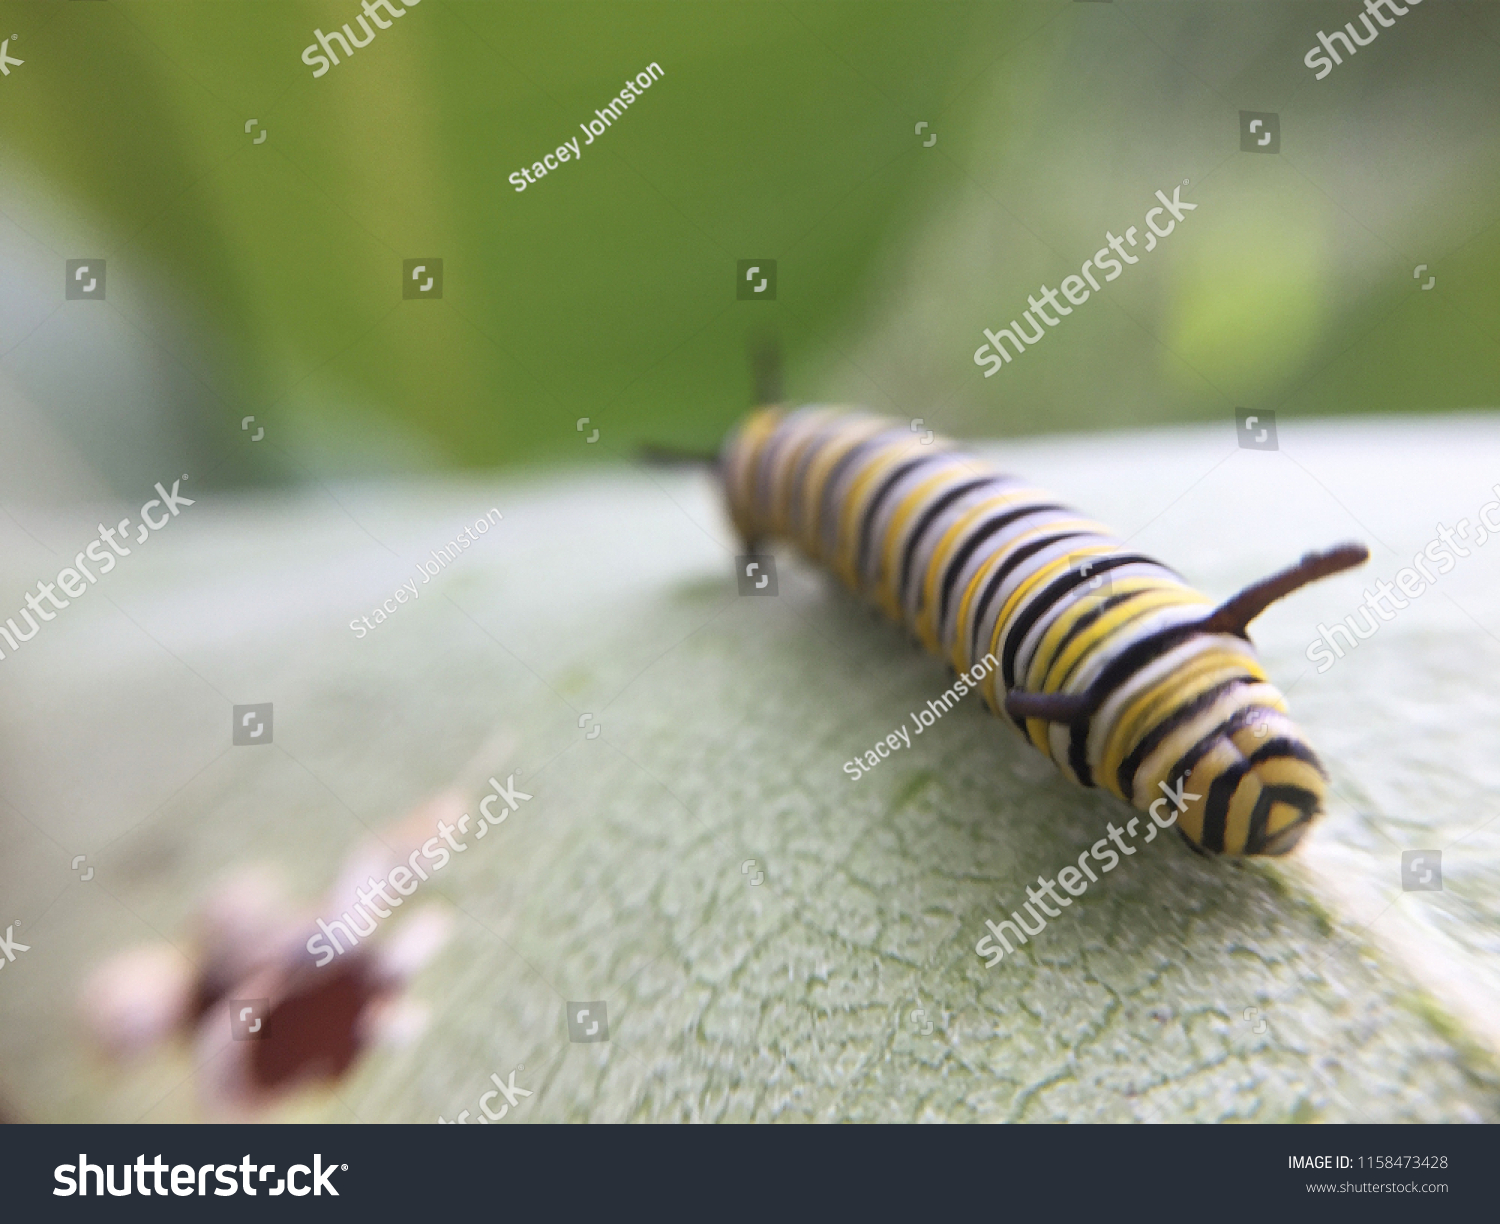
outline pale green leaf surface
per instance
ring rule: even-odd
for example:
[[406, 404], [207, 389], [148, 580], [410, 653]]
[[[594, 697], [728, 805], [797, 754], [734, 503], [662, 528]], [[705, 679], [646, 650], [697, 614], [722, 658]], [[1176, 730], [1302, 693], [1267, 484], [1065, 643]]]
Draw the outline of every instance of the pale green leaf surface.
[[[1500, 573], [1500, 544], [1483, 548], [1322, 676], [1303, 654], [1318, 625], [1354, 611], [1362, 584], [1389, 577], [1444, 524], [1476, 515], [1500, 475], [1500, 422], [1479, 417], [1283, 426], [1280, 453], [1239, 451], [1227, 427], [1021, 443], [996, 456], [1119, 530], [1217, 598], [1315, 547], [1354, 537], [1372, 544], [1371, 568], [1303, 592], [1263, 617], [1254, 636], [1335, 780], [1334, 810], [1291, 865], [1207, 861], [1162, 837], [1103, 879], [1019, 954], [988, 970], [972, 950], [986, 919], [1019, 907], [1026, 884], [1073, 861], [1125, 808], [1071, 785], [976, 704], [966, 704], [856, 784], [840, 768], [947, 686], [946, 669], [811, 568], [783, 552], [777, 599], [737, 597], [730, 567], [736, 546], [706, 478], [629, 470], [481, 484], [358, 486], [291, 497], [204, 498], [0, 669], [8, 684], [2, 736], [5, 921], [20, 919], [30, 947], [0, 978], [0, 1076], [12, 1111], [37, 1120], [195, 1118], [193, 1070], [183, 1047], [117, 1070], [93, 1052], [74, 1013], [79, 980], [108, 953], [143, 939], [185, 940], [193, 908], [223, 870], [260, 858], [280, 865], [311, 901], [358, 838], [452, 781], [497, 729], [515, 733], [516, 751], [481, 768], [520, 771], [532, 800], [423, 888], [457, 907], [456, 937], [412, 985], [433, 1019], [413, 1046], [370, 1054], [335, 1090], [304, 1093], [275, 1116], [316, 1120], [429, 1121], [476, 1109], [494, 1071], [534, 1090], [506, 1120], [1490, 1120], [1500, 1118], [1496, 1002]], [[415, 561], [494, 505], [505, 522], [362, 642], [346, 626], [415, 572]], [[88, 538], [94, 519], [16, 515], [32, 536], [5, 557], [6, 589], [21, 590]], [[228, 748], [229, 703], [272, 700], [277, 710], [271, 748]], [[1445, 892], [1401, 892], [1401, 849], [1443, 848]], [[569, 1044], [564, 1001], [607, 1000], [611, 1042]], [[85, 851], [99, 874], [84, 885], [68, 864]]]

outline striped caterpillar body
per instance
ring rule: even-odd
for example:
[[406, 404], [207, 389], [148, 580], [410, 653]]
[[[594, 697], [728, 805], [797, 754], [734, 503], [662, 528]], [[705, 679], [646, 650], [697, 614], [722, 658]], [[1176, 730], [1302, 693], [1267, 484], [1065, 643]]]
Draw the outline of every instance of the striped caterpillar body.
[[992, 655], [977, 686], [986, 703], [1079, 785], [1103, 788], [1168, 826], [1175, 811], [1180, 833], [1196, 848], [1215, 853], [1280, 855], [1292, 850], [1321, 810], [1327, 773], [1286, 713], [1285, 700], [1264, 672], [1244, 629], [1266, 606], [1303, 584], [1364, 562], [1369, 552], [1358, 543], [1303, 557], [1301, 563], [1253, 585], [1217, 607], [1168, 568], [1127, 548], [1103, 528], [1018, 478], [1000, 474], [941, 439], [920, 439], [904, 423], [862, 412], [815, 408], [758, 410], [728, 439], [718, 461], [729, 512], [749, 551], [768, 539], [788, 540], [906, 627], [961, 675]]

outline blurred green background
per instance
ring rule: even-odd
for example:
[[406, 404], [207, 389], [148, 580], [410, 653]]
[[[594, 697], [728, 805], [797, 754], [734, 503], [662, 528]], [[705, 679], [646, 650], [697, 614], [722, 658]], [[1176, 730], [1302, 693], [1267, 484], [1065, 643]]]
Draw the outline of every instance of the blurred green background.
[[[0, 82], [0, 244], [8, 274], [0, 308], [0, 372], [114, 489], [132, 491], [179, 459], [207, 484], [628, 457], [640, 440], [711, 446], [748, 406], [747, 335], [779, 335], [791, 397], [856, 399], [961, 434], [995, 436], [1232, 417], [1237, 406], [1305, 416], [1494, 406], [1500, 394], [1500, 9], [1427, 0], [1320, 82], [1301, 60], [1318, 32], [1355, 18], [1355, 3], [513, 3], [424, 0], [319, 79], [299, 57], [314, 35], [356, 21], [358, 2], [13, 1], [0, 7], [16, 68]], [[1198, 209], [1153, 253], [1064, 322], [1054, 337], [986, 381], [971, 358], [985, 328], [1005, 325], [1043, 282], [1054, 285], [1182, 179]], [[632, 76], [655, 61], [666, 75], [576, 161], [519, 194], [506, 177], [567, 139]], [[108, 259], [107, 303], [64, 302], [62, 261], [80, 256]], [[403, 301], [402, 260], [439, 256], [445, 263], [442, 301]], [[776, 302], [735, 300], [736, 260], [778, 261]], [[1241, 153], [1238, 110], [1280, 115], [1280, 153]], [[244, 416], [266, 427], [268, 447], [247, 445]], [[602, 445], [585, 445], [574, 421], [600, 427]], [[1425, 293], [1412, 273], [1419, 263], [1438, 279]]]

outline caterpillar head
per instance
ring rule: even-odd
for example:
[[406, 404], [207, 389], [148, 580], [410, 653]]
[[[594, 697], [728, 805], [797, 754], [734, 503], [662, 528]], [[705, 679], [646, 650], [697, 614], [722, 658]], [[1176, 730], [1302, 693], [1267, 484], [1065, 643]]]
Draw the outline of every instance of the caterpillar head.
[[1186, 775], [1163, 787], [1175, 800], [1154, 799], [1152, 815], [1159, 821], [1179, 799], [1184, 805], [1177, 820], [1184, 836], [1197, 847], [1212, 853], [1282, 855], [1295, 848], [1322, 810], [1327, 777], [1320, 762], [1293, 722], [1279, 710], [1254, 706], [1224, 727]]

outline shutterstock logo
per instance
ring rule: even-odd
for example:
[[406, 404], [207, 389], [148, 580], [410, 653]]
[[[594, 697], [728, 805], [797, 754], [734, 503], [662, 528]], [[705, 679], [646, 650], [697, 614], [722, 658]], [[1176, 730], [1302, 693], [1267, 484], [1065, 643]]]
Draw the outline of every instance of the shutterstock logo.
[[8, 50], [11, 39], [5, 39], [0, 45], [0, 75], [9, 76], [11, 66], [22, 66], [25, 61], [10, 55]]
[[1407, 7], [1402, 7], [1398, 0], [1364, 0], [1365, 11], [1356, 14], [1368, 37], [1362, 38], [1353, 21], [1346, 23], [1342, 30], [1336, 29], [1330, 34], [1318, 31], [1317, 36], [1320, 45], [1313, 46], [1306, 54], [1303, 62], [1310, 69], [1318, 69], [1314, 80], [1322, 80], [1332, 72], [1334, 67], [1344, 62], [1335, 43], [1342, 46], [1344, 55], [1353, 56], [1359, 48], [1374, 42], [1382, 28], [1389, 28], [1395, 25], [1395, 18], [1409, 14], [1411, 7], [1421, 4], [1422, 0], [1406, 0]]
[[[324, 1165], [320, 1152], [314, 1154], [312, 1165], [294, 1164], [270, 1186], [263, 1184], [277, 1172], [275, 1164], [259, 1165], [246, 1153], [239, 1164], [167, 1165], [159, 1153], [149, 1165], [142, 1154], [133, 1162], [120, 1165], [122, 1186], [115, 1187], [116, 1165], [90, 1164], [86, 1153], [80, 1153], [77, 1164], [59, 1164], [54, 1171], [56, 1197], [88, 1196], [92, 1178], [95, 1196], [160, 1195], [207, 1196], [210, 1173], [217, 1183], [212, 1195], [228, 1197], [241, 1192], [252, 1197], [261, 1192], [274, 1197], [288, 1192], [297, 1198], [306, 1194], [340, 1196], [332, 1181], [333, 1173], [348, 1170], [348, 1163]], [[170, 1176], [170, 1191], [163, 1179]], [[132, 1169], [136, 1177], [132, 1189]], [[148, 1184], [148, 1173], [155, 1185]]]
[[[1064, 277], [1056, 289], [1043, 284], [1037, 294], [1028, 297], [1029, 308], [999, 330], [982, 329], [987, 341], [974, 352], [974, 364], [987, 368], [983, 377], [989, 378], [1056, 327], [1102, 287], [1097, 272], [1105, 285], [1121, 276], [1126, 266], [1139, 263], [1142, 255], [1153, 251], [1198, 205], [1180, 198], [1181, 188], [1189, 185], [1186, 179], [1174, 189], [1170, 198], [1160, 189], [1154, 194], [1160, 205], [1150, 208], [1144, 216], [1145, 232], [1135, 226], [1127, 227], [1120, 237], [1106, 230], [1107, 244], [1082, 263], [1079, 274]], [[1144, 238], [1144, 245], [1137, 244], [1138, 233]], [[1131, 254], [1131, 249], [1138, 249], [1141, 254]], [[1166, 216], [1164, 225], [1157, 219]]]

